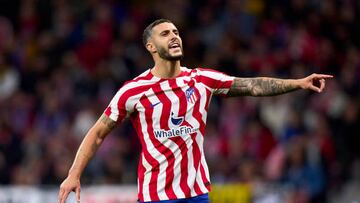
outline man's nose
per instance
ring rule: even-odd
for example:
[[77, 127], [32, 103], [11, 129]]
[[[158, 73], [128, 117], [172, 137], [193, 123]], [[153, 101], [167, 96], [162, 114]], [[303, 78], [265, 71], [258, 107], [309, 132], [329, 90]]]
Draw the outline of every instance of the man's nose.
[[170, 35], [171, 39], [178, 38], [178, 35], [177, 35], [173, 32], [172, 31]]

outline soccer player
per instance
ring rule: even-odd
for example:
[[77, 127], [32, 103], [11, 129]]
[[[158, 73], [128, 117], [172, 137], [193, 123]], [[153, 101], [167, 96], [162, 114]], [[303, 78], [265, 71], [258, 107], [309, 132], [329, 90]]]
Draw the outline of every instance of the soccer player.
[[209, 203], [208, 193], [210, 189], [210, 179], [203, 148], [207, 112], [212, 95], [233, 96], [269, 96], [282, 94], [300, 89], [309, 89], [321, 93], [325, 87], [325, 79], [332, 78], [332, 75], [312, 74], [302, 79], [280, 79], [263, 77], [247, 78], [234, 77], [209, 69], [196, 68], [192, 69], [180, 66], [180, 60], [183, 56], [182, 40], [176, 27], [171, 21], [164, 19], [159, 19], [150, 24], [143, 32], [143, 43], [152, 56], [155, 64], [153, 68], [147, 70], [137, 77], [125, 83], [118, 91], [99, 119], [89, 131], [81, 143], [67, 177], [61, 184], [58, 196], [59, 203], [64, 203], [71, 191], [75, 191], [77, 201], [80, 201], [80, 179], [82, 172], [105, 138], [112, 130], [118, 124], [125, 118], [129, 118], [137, 132], [142, 148], [138, 169], [138, 202], [160, 202], [164, 203], [189, 202]]

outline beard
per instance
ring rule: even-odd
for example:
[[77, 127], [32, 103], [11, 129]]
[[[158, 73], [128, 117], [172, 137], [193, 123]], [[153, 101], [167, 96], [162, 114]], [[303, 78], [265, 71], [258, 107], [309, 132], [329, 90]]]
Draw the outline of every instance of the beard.
[[174, 56], [170, 55], [169, 51], [164, 48], [165, 47], [161, 47], [157, 49], [158, 51], [158, 55], [159, 53], [160, 58], [170, 61], [175, 61], [179, 60], [183, 58], [183, 51], [181, 46], [181, 55]]

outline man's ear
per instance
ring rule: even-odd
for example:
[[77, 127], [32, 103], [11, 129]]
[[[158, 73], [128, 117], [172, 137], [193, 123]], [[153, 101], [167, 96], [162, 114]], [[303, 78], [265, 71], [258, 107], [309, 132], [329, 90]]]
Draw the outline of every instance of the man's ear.
[[156, 53], [157, 51], [153, 43], [149, 41], [148, 43], [147, 41], [146, 48], [150, 53]]

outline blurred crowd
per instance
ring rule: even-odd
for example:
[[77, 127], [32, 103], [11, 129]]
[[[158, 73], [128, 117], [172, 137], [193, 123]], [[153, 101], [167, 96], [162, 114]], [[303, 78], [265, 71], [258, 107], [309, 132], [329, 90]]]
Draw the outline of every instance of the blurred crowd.
[[[213, 183], [232, 183], [237, 182], [252, 185], [255, 199], [260, 199], [272, 189], [283, 192], [282, 198], [290, 202], [326, 202], [360, 181], [360, 51], [360, 2], [355, 0], [278, 0], [274, 1], [256, 0], [174, 0], [170, 1], [152, 0], [139, 1], [91, 0], [87, 1], [77, 0], [16, 0], [0, 2], [0, 185], [58, 185], [66, 176], [80, 142], [87, 131], [102, 113], [115, 93], [123, 83], [153, 66], [152, 59], [142, 44], [141, 35], [146, 25], [158, 18], [167, 18], [175, 23], [182, 37], [185, 55], [181, 65], [191, 68], [200, 67], [213, 68], [231, 75], [242, 77], [264, 76], [286, 78], [301, 78], [314, 72], [332, 74], [336, 77], [327, 82], [325, 91], [320, 94], [304, 90], [274, 97], [213, 98], [208, 117], [205, 151]], [[126, 121], [108, 136], [82, 177], [83, 184], [136, 184], [137, 164], [140, 148], [137, 136], [130, 123]]]

